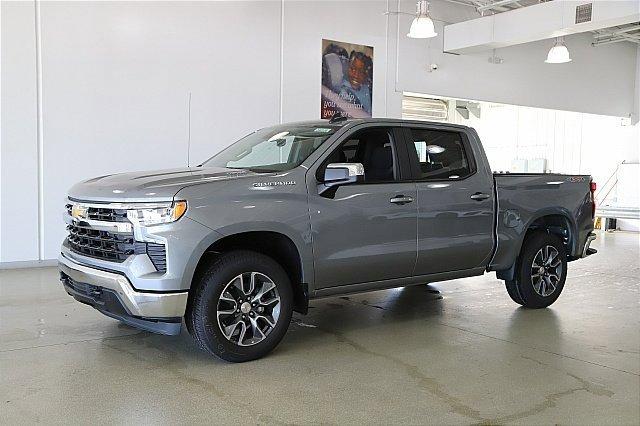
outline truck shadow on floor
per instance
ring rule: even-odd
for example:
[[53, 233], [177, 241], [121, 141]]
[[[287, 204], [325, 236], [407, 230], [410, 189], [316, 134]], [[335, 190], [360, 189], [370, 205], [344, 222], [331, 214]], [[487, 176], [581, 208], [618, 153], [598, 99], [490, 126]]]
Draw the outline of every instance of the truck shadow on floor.
[[[333, 345], [336, 340], [345, 341], [347, 336], [357, 336], [362, 343], [371, 342], [404, 333], [404, 338], [417, 338], [426, 342], [449, 338], [446, 327], [440, 327], [455, 314], [458, 305], [447, 308], [447, 300], [431, 285], [419, 285], [409, 287], [379, 291], [363, 294], [322, 299], [312, 301], [308, 315], [294, 314], [287, 333], [280, 345], [266, 359], [282, 356], [289, 356], [298, 352], [316, 351]], [[514, 343], [528, 343], [551, 351], [560, 350], [563, 344], [560, 320], [552, 309], [532, 310], [517, 307], [505, 322], [503, 331], [493, 330], [489, 334]], [[144, 351], [146, 360], [178, 360], [182, 362], [200, 362], [230, 365], [204, 352], [197, 347], [184, 327], [179, 336], [161, 336], [145, 332], [109, 341], [109, 347], [129, 347], [128, 351], [139, 348], [133, 352]], [[480, 321], [469, 331], [482, 334], [486, 328]], [[150, 357], [148, 351], [157, 355]], [[122, 324], [117, 327], [128, 327]]]
[[[392, 332], [388, 328], [404, 328], [414, 326], [405, 324], [428, 320], [437, 321], [442, 318], [445, 304], [442, 296], [439, 291], [428, 285], [419, 285], [410, 287], [379, 291], [357, 295], [328, 298], [312, 301], [308, 315], [294, 313], [287, 334], [279, 346], [267, 358], [303, 350], [307, 351], [319, 346], [324, 346], [327, 333], [348, 334], [357, 331], [365, 335], [370, 334], [372, 338], [380, 338], [380, 333]], [[176, 358], [186, 362], [190, 361], [223, 362], [199, 349], [188, 334], [183, 323], [182, 332], [177, 336], [163, 336], [145, 332], [121, 338], [105, 340], [105, 345], [112, 349], [119, 348], [133, 354], [141, 351], [154, 353], [161, 359]], [[130, 328], [126, 325], [115, 323], [115, 327]], [[149, 354], [144, 357], [150, 362]]]

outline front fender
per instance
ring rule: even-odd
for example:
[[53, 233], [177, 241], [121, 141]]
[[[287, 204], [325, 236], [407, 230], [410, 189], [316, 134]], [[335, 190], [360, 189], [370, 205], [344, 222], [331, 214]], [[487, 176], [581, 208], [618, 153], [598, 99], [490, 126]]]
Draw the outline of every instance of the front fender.
[[188, 204], [187, 216], [217, 233], [218, 238], [207, 239], [207, 247], [200, 247], [197, 256], [201, 257], [208, 247], [220, 238], [242, 233], [262, 231], [279, 233], [289, 238], [294, 244], [300, 256], [303, 281], [310, 285], [313, 280], [313, 262], [307, 192], [304, 183], [305, 169], [299, 168], [277, 175], [262, 175], [240, 180], [190, 186], [181, 190], [175, 197], [187, 200]]
[[190, 255], [185, 265], [184, 272], [182, 276], [181, 287], [183, 289], [190, 289], [194, 275], [196, 269], [200, 260], [209, 247], [224, 236], [220, 233], [207, 227], [199, 222], [198, 223], [211, 231], [206, 234], [198, 241]]

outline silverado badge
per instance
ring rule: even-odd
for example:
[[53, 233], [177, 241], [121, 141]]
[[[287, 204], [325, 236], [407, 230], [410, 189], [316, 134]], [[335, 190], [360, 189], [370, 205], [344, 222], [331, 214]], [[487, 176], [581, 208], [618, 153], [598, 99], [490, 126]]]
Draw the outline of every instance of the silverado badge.
[[296, 185], [296, 181], [273, 181], [271, 182], [258, 182], [253, 184], [254, 187], [268, 187], [281, 186], [285, 186]]

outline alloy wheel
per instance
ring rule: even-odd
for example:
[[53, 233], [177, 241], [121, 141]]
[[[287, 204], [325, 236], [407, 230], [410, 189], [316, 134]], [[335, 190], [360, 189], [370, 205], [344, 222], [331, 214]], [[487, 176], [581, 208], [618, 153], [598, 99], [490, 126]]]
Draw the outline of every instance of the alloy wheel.
[[224, 288], [217, 303], [217, 318], [218, 324], [224, 336], [231, 342], [240, 346], [250, 346], [259, 343], [265, 339], [277, 324], [280, 313], [280, 297], [275, 284], [268, 276], [258, 272], [247, 272], [234, 277]]
[[558, 250], [554, 247], [550, 245], [546, 245], [539, 250], [533, 258], [531, 270], [531, 278], [533, 287], [536, 293], [543, 297], [547, 297], [554, 293], [561, 279], [563, 270], [562, 260], [560, 259]]

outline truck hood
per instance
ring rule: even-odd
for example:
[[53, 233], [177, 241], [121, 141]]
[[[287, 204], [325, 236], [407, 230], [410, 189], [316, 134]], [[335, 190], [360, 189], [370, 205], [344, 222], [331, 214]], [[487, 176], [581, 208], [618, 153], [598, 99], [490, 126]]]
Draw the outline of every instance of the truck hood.
[[210, 182], [234, 180], [258, 175], [252, 171], [212, 167], [192, 167], [184, 168], [169, 169], [141, 172], [136, 172], [108, 175], [90, 179], [74, 185], [69, 191], [69, 197], [78, 200], [104, 202], [140, 202], [171, 201], [178, 191], [188, 186]]

